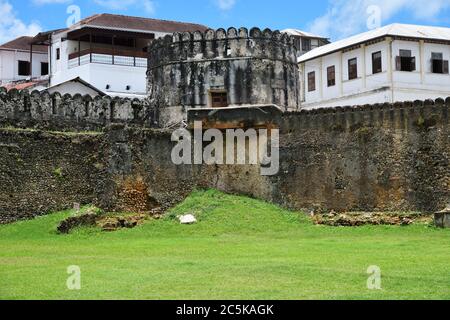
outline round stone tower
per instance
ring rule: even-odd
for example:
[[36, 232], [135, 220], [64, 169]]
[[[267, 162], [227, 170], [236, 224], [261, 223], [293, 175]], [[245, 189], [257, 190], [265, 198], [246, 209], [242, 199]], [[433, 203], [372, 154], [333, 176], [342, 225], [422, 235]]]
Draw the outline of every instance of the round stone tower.
[[223, 108], [235, 106], [245, 106], [274, 104], [286, 111], [298, 110], [300, 90], [296, 48], [291, 37], [278, 31], [264, 30], [254, 28], [249, 31], [245, 28], [231, 28], [229, 29], [207, 30], [206, 32], [178, 33], [155, 40], [149, 49], [148, 84], [148, 93], [150, 101], [159, 111], [161, 124], [166, 124], [180, 122], [188, 108]]

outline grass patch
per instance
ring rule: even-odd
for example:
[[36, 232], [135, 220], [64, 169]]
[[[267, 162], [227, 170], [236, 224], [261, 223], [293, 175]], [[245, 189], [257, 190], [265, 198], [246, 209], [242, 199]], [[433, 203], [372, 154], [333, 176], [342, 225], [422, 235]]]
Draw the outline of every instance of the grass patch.
[[[414, 225], [406, 227], [368, 226], [356, 228], [340, 228], [314, 225], [304, 214], [284, 210], [274, 205], [244, 197], [232, 196], [211, 190], [196, 192], [160, 220], [151, 221], [134, 229], [105, 233], [96, 228], [80, 228], [65, 236], [58, 235], [55, 230], [58, 223], [74, 213], [65, 211], [33, 220], [0, 227], [0, 299], [450, 299], [450, 230], [438, 229], [422, 225]], [[67, 266], [76, 265], [81, 268], [82, 290], [72, 292], [66, 288]], [[382, 269], [382, 291], [367, 290], [367, 268], [374, 264]], [[179, 225], [175, 216], [193, 212], [200, 222], [195, 225]]]

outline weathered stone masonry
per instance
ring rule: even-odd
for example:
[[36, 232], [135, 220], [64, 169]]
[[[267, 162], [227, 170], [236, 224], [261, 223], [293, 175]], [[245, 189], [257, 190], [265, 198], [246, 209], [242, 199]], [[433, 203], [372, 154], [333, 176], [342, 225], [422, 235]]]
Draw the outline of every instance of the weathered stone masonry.
[[291, 37], [278, 31], [264, 30], [254, 28], [249, 31], [245, 28], [229, 28], [227, 31], [223, 29], [177, 34], [153, 41], [149, 51], [148, 84], [148, 92], [150, 100], [159, 110], [161, 125], [164, 126], [182, 120], [187, 108], [201, 108], [212, 107], [212, 93], [219, 91], [226, 93], [228, 105], [261, 105], [274, 104], [286, 111], [297, 110], [299, 105], [299, 77], [296, 48]]
[[101, 130], [110, 123], [125, 123], [131, 125], [137, 125], [141, 127], [153, 127], [157, 121], [154, 109], [148, 105], [146, 101], [105, 97], [98, 96], [94, 98], [88, 95], [82, 96], [78, 94], [73, 96], [67, 94], [62, 96], [58, 93], [51, 94], [44, 93], [12, 90], [8, 92], [0, 86], [0, 125], [5, 126], [9, 125], [24, 128], [34, 128], [67, 131], [80, 130]]
[[249, 195], [277, 203], [290, 208], [345, 211], [350, 210], [407, 210], [433, 212], [446, 206], [450, 198], [450, 172], [449, 119], [450, 99], [390, 105], [389, 104], [282, 114], [274, 117], [273, 121], [281, 129], [281, 169], [278, 175], [271, 177], [261, 177], [259, 166], [176, 166], [171, 161], [170, 154], [174, 144], [170, 140], [171, 131], [130, 127], [123, 123], [108, 125], [102, 134], [66, 134], [8, 128], [0, 130], [0, 216], [3, 223], [70, 207], [72, 202], [95, 203], [108, 210], [129, 210], [144, 211], [156, 206], [170, 206], [181, 200], [196, 187], [214, 187], [225, 191]]
[[66, 208], [71, 208], [75, 202], [86, 204], [95, 202], [96, 195], [104, 186], [102, 179], [106, 178], [103, 162], [104, 156], [100, 153], [103, 137], [97, 134], [59, 134], [40, 131], [16, 129], [0, 129], [0, 223], [4, 223], [28, 218]]
[[[409, 103], [389, 104], [295, 112], [299, 105], [299, 83], [295, 49], [291, 38], [276, 31], [253, 29], [231, 29], [223, 30], [178, 34], [154, 41], [150, 51], [148, 75], [149, 101], [86, 97], [11, 90], [7, 92], [0, 88], [0, 224], [72, 207], [74, 202], [85, 204], [93, 203], [112, 211], [148, 211], [157, 206], [169, 207], [180, 201], [196, 187], [210, 188], [257, 197], [295, 209], [349, 211], [369, 210], [386, 211], [396, 210], [433, 212], [444, 208], [450, 201], [450, 172], [449, 119], [450, 99]], [[171, 131], [163, 129], [184, 120], [186, 109], [190, 109], [189, 118], [200, 118], [205, 127], [228, 128], [266, 127], [280, 129], [280, 172], [270, 177], [260, 176], [260, 166], [240, 166], [174, 165], [171, 160]], [[226, 95], [226, 103], [240, 108], [210, 110], [212, 94], [217, 91]]]

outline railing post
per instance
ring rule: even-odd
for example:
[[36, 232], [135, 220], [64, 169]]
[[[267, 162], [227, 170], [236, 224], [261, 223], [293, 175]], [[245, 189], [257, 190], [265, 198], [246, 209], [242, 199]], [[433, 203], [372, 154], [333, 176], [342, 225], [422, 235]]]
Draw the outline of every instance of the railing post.
[[115, 41], [115, 37], [113, 34], [112, 39], [112, 63], [114, 66], [115, 62], [115, 49], [114, 51], [115, 47], [114, 49]]
[[133, 47], [135, 52], [133, 53], [134, 63], [134, 67], [136, 67], [136, 38], [133, 38]]
[[90, 59], [90, 63], [92, 63], [92, 32], [90, 32], [89, 37], [90, 44], [89, 45]]
[[30, 44], [30, 60], [29, 67], [28, 65], [30, 78], [31, 80], [33, 75], [32, 69], [33, 67], [33, 44]]
[[78, 66], [82, 65], [81, 64], [81, 39], [79, 36], [78, 43]]

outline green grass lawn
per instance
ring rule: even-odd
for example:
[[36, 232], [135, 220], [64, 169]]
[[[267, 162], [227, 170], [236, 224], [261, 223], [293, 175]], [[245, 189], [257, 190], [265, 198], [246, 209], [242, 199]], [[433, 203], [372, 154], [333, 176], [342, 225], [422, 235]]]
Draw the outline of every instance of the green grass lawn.
[[[198, 191], [170, 213], [166, 219], [149, 222], [135, 229], [106, 233], [94, 228], [77, 230], [69, 235], [58, 235], [55, 231], [58, 222], [74, 213], [70, 211], [58, 213], [28, 221], [0, 227], [0, 299], [450, 299], [450, 231], [423, 225], [403, 227], [371, 226], [355, 228], [339, 228], [313, 225], [305, 215], [284, 210], [276, 206], [252, 199], [228, 195], [215, 191]], [[80, 291], [71, 291], [66, 288], [67, 267], [73, 265], [80, 266], [82, 287]], [[373, 265], [380, 266], [382, 273], [382, 290], [368, 290], [366, 270]], [[188, 226], [180, 225], [172, 217], [184, 213], [195, 213], [199, 219], [199, 224]]]

